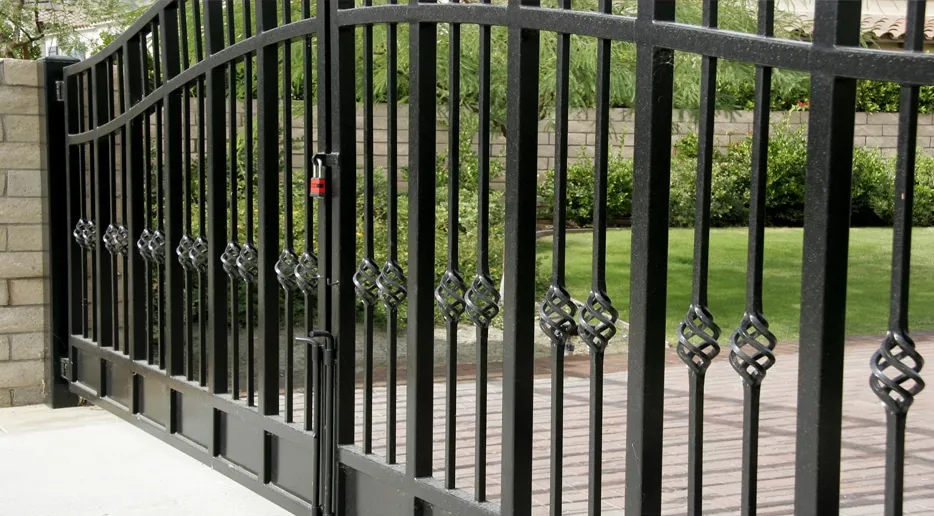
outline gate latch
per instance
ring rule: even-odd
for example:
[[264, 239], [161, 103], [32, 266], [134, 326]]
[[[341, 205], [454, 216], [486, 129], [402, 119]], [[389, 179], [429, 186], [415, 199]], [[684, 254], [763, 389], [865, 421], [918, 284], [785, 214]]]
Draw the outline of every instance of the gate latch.
[[336, 164], [337, 153], [328, 154], [324, 153], [317, 153], [312, 158], [312, 175], [309, 186], [309, 195], [316, 198], [324, 198], [327, 194], [327, 184], [322, 172], [323, 167], [328, 166], [332, 166]]
[[61, 377], [68, 381], [74, 381], [71, 377], [71, 367], [72, 363], [70, 359], [64, 357], [60, 359], [60, 371]]

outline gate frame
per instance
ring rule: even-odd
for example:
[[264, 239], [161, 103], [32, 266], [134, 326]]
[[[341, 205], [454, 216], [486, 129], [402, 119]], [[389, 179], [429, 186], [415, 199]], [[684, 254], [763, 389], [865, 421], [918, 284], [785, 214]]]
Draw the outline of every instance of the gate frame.
[[[766, 344], [757, 339], [769, 331], [760, 313], [768, 82], [772, 67], [798, 68], [811, 73], [816, 89], [812, 129], [809, 131], [804, 253], [812, 267], [804, 269], [800, 349], [815, 358], [799, 363], [795, 510], [804, 516], [838, 513], [845, 296], [832, 296], [846, 284], [849, 209], [842, 191], [849, 189], [856, 78], [905, 81], [904, 98], [934, 70], [930, 60], [908, 52], [892, 63], [884, 61], [891, 53], [854, 49], [861, 5], [857, 2], [817, 2], [814, 44], [775, 40], [770, 13], [760, 14], [757, 35], [720, 32], [709, 18], [703, 28], [674, 23], [674, 3], [668, 0], [639, 0], [636, 17], [611, 15], [612, 2], [600, 0], [600, 13], [570, 12], [570, 2], [563, 9], [541, 9], [539, 0], [509, 0], [508, 5], [437, 5], [435, 0], [356, 8], [353, 0], [317, 0], [317, 18], [282, 27], [277, 25], [274, 2], [256, 0], [256, 32], [239, 55], [224, 43], [221, 2], [204, 0], [204, 31], [209, 49], [198, 74], [180, 70], [177, 0], [160, 0], [107, 50], [114, 56], [127, 50], [142, 51], [147, 25], [160, 26], [164, 81], [161, 88], [181, 75], [203, 78], [206, 83], [210, 258], [207, 272], [211, 318], [211, 366], [205, 386], [181, 375], [181, 347], [170, 342], [166, 355], [169, 367], [163, 369], [146, 361], [147, 344], [140, 324], [126, 343], [131, 353], [107, 347], [113, 333], [89, 337], [78, 307], [87, 303], [75, 285], [86, 279], [76, 257], [85, 253], [68, 235], [84, 201], [77, 194], [75, 169], [85, 166], [70, 149], [78, 144], [98, 147], [91, 173], [99, 200], [113, 195], [106, 181], [116, 172], [99, 158], [109, 149], [106, 139], [120, 129], [106, 108], [106, 55], [81, 62], [45, 59], [49, 265], [53, 277], [49, 328], [53, 339], [49, 377], [53, 407], [76, 403], [75, 393], [99, 405], [293, 512], [331, 513], [334, 503], [352, 511], [364, 476], [390, 491], [376, 503], [404, 501], [405, 513], [436, 509], [466, 514], [527, 516], [532, 508], [532, 362], [522, 359], [533, 351], [535, 273], [522, 265], [534, 260], [540, 31], [562, 31], [597, 38], [604, 65], [598, 66], [598, 106], [608, 108], [610, 41], [626, 41], [637, 46], [637, 75], [629, 375], [628, 377], [626, 513], [647, 515], [661, 512], [665, 313], [656, 309], [666, 303], [673, 55], [677, 50], [737, 60], [758, 66], [746, 314], [732, 340], [731, 363], [747, 384], [747, 409], [744, 421], [743, 511], [754, 514], [756, 506], [759, 385], [773, 361], [774, 337]], [[506, 233], [503, 380], [502, 505], [474, 500], [432, 478], [437, 36], [439, 23], [508, 27]], [[340, 344], [355, 331], [355, 30], [360, 26], [409, 23], [412, 82], [409, 129], [409, 254], [407, 460], [404, 468], [367, 455], [354, 445], [354, 346]], [[324, 272], [317, 291], [321, 335], [337, 342], [329, 348], [306, 342], [314, 358], [323, 355], [324, 373], [335, 377], [323, 385], [337, 393], [333, 411], [325, 410], [323, 426], [310, 432], [278, 417], [278, 280], [275, 272], [279, 210], [277, 168], [278, 109], [266, 109], [276, 102], [279, 42], [314, 34], [319, 40], [318, 127], [326, 156], [325, 179], [331, 193], [321, 204], [320, 270]], [[218, 259], [224, 251], [225, 157], [224, 67], [250, 52], [256, 52], [259, 134], [259, 406], [254, 409], [227, 397], [226, 281]], [[132, 51], [125, 63], [130, 109], [147, 104], [126, 120], [126, 133], [135, 133], [159, 103], [166, 112], [167, 198], [178, 194], [181, 83], [153, 98], [143, 86], [145, 67]], [[886, 512], [899, 515], [903, 490], [904, 415], [916, 391], [901, 406], [891, 406], [889, 395], [904, 381], [885, 377], [882, 371], [904, 356], [874, 359], [873, 386], [891, 415]], [[897, 202], [890, 339], [906, 339], [910, 194], [906, 202]], [[180, 327], [180, 268], [172, 257], [180, 233], [180, 203], [173, 198], [165, 222], [169, 323], [159, 330], [170, 335]], [[302, 452], [313, 450], [315, 483], [308, 501], [276, 483], [284, 442]], [[602, 350], [596, 341], [613, 308], [603, 298], [606, 279], [595, 279], [586, 321], [595, 366], [592, 393], [602, 394]], [[88, 75], [91, 128], [83, 130], [57, 99], [59, 80], [67, 105], [79, 104], [69, 73]], [[97, 308], [96, 325], [106, 330], [114, 323], [110, 313], [112, 272], [98, 245], [95, 267], [103, 308]], [[606, 185], [597, 181], [594, 255], [605, 254]], [[260, 448], [261, 459], [242, 465], [229, 456], [231, 440], [251, 453]], [[125, 146], [131, 169], [143, 165], [142, 146], [135, 141]], [[600, 500], [600, 467], [591, 465], [591, 498]], [[144, 286], [132, 269], [142, 263], [132, 248], [129, 272], [134, 290]], [[602, 461], [602, 441], [591, 433], [591, 463]], [[100, 200], [94, 215], [100, 230], [110, 222]], [[917, 124], [917, 112], [905, 111], [899, 126], [911, 128]], [[604, 114], [598, 114], [599, 146], [607, 145]], [[911, 157], [899, 161], [899, 181], [906, 181]], [[913, 0], [910, 19], [923, 15], [924, 1]], [[127, 203], [141, 206], [131, 177]], [[602, 401], [591, 407], [592, 422], [602, 420]], [[899, 152], [914, 148], [900, 129]], [[134, 237], [141, 221], [138, 212], [128, 221]], [[204, 411], [182, 417], [189, 402]], [[595, 276], [604, 275], [606, 266], [595, 258]], [[72, 175], [59, 183], [52, 180], [66, 168]], [[698, 202], [698, 220], [704, 220], [704, 202]], [[301, 479], [302, 465], [287, 465]], [[742, 348], [762, 354], [749, 360]], [[202, 435], [191, 437], [190, 420]], [[772, 0], [760, 0], [760, 6], [773, 6]]]

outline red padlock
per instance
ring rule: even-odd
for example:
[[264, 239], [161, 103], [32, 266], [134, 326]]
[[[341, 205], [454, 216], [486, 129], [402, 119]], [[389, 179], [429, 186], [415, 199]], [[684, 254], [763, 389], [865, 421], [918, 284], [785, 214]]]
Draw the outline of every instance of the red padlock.
[[310, 195], [314, 197], [324, 197], [326, 193], [326, 183], [324, 178], [310, 178]]
[[311, 197], [322, 198], [326, 196], [326, 180], [321, 175], [321, 169], [323, 165], [323, 156], [319, 154], [313, 157], [313, 176], [310, 180], [309, 187], [309, 193]]

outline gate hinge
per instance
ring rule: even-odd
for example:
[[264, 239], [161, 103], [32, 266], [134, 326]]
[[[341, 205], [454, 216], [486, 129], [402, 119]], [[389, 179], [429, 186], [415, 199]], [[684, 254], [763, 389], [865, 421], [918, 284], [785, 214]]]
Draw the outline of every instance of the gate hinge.
[[61, 377], [68, 381], [74, 381], [71, 377], [71, 366], [72, 364], [71, 359], [62, 357], [60, 360], [60, 371]]
[[58, 79], [55, 83], [55, 93], [57, 101], [64, 101], [64, 81]]

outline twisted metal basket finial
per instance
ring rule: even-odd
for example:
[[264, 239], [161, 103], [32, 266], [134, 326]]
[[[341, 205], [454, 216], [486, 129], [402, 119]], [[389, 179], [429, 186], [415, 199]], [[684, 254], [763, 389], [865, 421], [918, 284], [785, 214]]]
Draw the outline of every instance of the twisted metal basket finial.
[[310, 294], [317, 285], [317, 281], [319, 277], [318, 270], [318, 262], [317, 258], [313, 253], [305, 252], [300, 256], [296, 267], [294, 273], [296, 284], [299, 290], [306, 294]]
[[466, 312], [468, 316], [475, 325], [481, 328], [488, 328], [493, 319], [498, 315], [499, 311], [500, 294], [489, 276], [485, 274], [479, 274], [473, 281], [465, 296]]
[[[734, 370], [750, 385], [760, 385], [764, 378], [768, 369], [775, 363], [775, 358], [772, 352], [775, 348], [777, 341], [774, 335], [769, 331], [767, 321], [762, 314], [746, 312], [739, 326], [731, 337], [731, 349], [729, 359]], [[751, 354], [746, 352], [751, 350]]]
[[274, 267], [279, 282], [284, 290], [291, 291], [297, 289], [297, 282], [295, 277], [295, 273], [299, 260], [293, 250], [287, 248], [282, 251]]
[[166, 242], [164, 234], [159, 230], [152, 233], [149, 243], [150, 254], [153, 261], [160, 265], [164, 263], [165, 259], [165, 248]]
[[437, 306], [445, 320], [449, 322], [457, 322], [463, 314], [466, 308], [466, 302], [464, 298], [467, 287], [460, 273], [456, 269], [450, 268], [443, 274], [438, 286], [435, 290], [435, 297]]
[[95, 223], [91, 220], [79, 219], [72, 234], [75, 240], [80, 247], [87, 251], [94, 251], [96, 247], [96, 241], [97, 235]]
[[568, 345], [568, 340], [577, 326], [575, 319], [577, 308], [570, 295], [564, 287], [556, 284], [551, 284], [539, 309], [539, 325], [541, 329], [550, 339], [554, 347], [564, 347]]
[[376, 280], [377, 287], [379, 288], [379, 297], [387, 308], [391, 310], [397, 309], [400, 304], [404, 301], [407, 295], [406, 285], [406, 278], [399, 264], [392, 259], [385, 264]]
[[237, 259], [239, 258], [240, 250], [239, 244], [235, 240], [229, 242], [226, 247], [220, 258], [224, 270], [228, 276], [232, 279], [239, 276], [239, 272], [237, 266]]
[[239, 255], [236, 261], [238, 272], [241, 278], [248, 284], [256, 282], [258, 275], [258, 253], [256, 248], [249, 242], [242, 244]]
[[200, 273], [204, 273], [207, 269], [208, 243], [206, 237], [200, 236], [194, 240], [189, 254], [189, 258], [194, 268]]
[[111, 255], [121, 255], [125, 254], [128, 248], [128, 234], [125, 226], [118, 224], [110, 224], [104, 234], [102, 238], [105, 248], [109, 251]]
[[691, 304], [685, 317], [678, 327], [678, 338], [677, 351], [678, 355], [691, 371], [697, 374], [703, 374], [707, 369], [712, 361], [720, 352], [720, 347], [717, 341], [721, 333], [719, 326], [714, 322], [713, 317], [707, 308], [701, 305]]
[[616, 334], [617, 330], [618, 311], [612, 305], [611, 298], [603, 291], [591, 291], [579, 315], [578, 330], [580, 337], [590, 348], [592, 352], [603, 353], [612, 337]]
[[870, 386], [889, 411], [896, 414], [905, 414], [912, 404], [916, 395], [924, 388], [925, 384], [920, 375], [924, 362], [923, 358], [918, 352], [912, 339], [903, 332], [895, 332], [889, 331], [879, 348], [872, 356], [870, 364], [871, 369]]
[[194, 242], [189, 235], [184, 234], [181, 238], [175, 252], [179, 263], [185, 270], [189, 271], [194, 268], [194, 264], [191, 258], [191, 252]]
[[357, 296], [366, 304], [371, 306], [375, 304], [377, 300], [379, 292], [379, 288], [377, 284], [377, 280], [380, 272], [378, 267], [371, 258], [365, 257], [360, 264], [352, 279]]
[[147, 262], [153, 260], [152, 252], [150, 246], [153, 234], [148, 228], [144, 228], [136, 244], [142, 258]]

